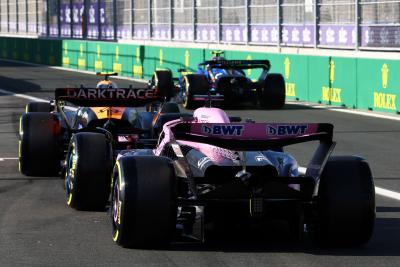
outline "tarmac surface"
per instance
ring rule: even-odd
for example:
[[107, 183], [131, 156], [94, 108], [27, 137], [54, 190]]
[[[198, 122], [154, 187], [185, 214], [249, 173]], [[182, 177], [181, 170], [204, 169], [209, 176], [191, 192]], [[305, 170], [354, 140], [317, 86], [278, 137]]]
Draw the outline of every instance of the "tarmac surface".
[[[222, 240], [208, 244], [187, 243], [183, 244], [172, 244], [169, 249], [161, 250], [124, 249], [113, 243], [111, 235], [111, 224], [109, 216], [106, 212], [80, 212], [67, 207], [65, 193], [62, 180], [57, 177], [43, 178], [27, 177], [18, 173], [18, 136], [19, 118], [29, 100], [0, 92], [0, 266], [144, 266], [328, 266], [400, 266], [400, 201], [377, 195], [377, 216], [374, 234], [370, 242], [366, 246], [355, 248], [320, 248], [313, 246], [309, 240], [294, 243], [284, 238], [285, 234], [271, 229], [271, 237], [262, 241], [249, 238], [244, 239]], [[298, 104], [287, 104], [283, 110], [275, 111], [255, 109], [244, 107], [228, 111], [229, 115], [253, 119], [259, 122], [327, 122], [335, 124], [334, 139], [337, 143], [334, 155], [362, 155], [369, 161], [374, 177], [376, 186], [400, 193], [400, 122], [379, 118], [374, 118], [331, 111], [335, 108], [318, 109]], [[0, 61], [0, 89], [45, 99], [53, 99], [54, 88], [79, 85], [94, 86], [98, 78], [93, 75]], [[290, 150], [304, 167], [313, 145], [297, 145]], [[116, 80], [120, 87], [131, 85], [142, 87], [146, 85], [126, 80]]]

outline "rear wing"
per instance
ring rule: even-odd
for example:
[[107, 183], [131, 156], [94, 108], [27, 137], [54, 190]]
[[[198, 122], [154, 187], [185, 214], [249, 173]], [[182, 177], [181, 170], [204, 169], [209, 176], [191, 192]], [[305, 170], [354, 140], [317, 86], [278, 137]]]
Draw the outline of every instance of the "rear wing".
[[236, 151], [258, 151], [279, 149], [285, 146], [312, 141], [320, 141], [319, 145], [307, 166], [307, 170], [305, 176], [312, 177], [318, 180], [326, 163], [335, 146], [333, 139], [333, 125], [326, 123], [227, 123], [203, 123], [181, 122], [170, 128], [176, 141], [185, 141], [208, 144], [214, 146]]
[[56, 103], [63, 101], [71, 103], [78, 106], [87, 106], [91, 107], [106, 106], [112, 106], [133, 107], [144, 106], [152, 102], [162, 100], [161, 95], [155, 89], [139, 88], [120, 88], [114, 89], [106, 88], [102, 89], [98, 88], [57, 88], [55, 91], [55, 97]]
[[188, 141], [208, 144], [231, 150], [242, 151], [266, 150], [290, 145], [300, 143], [317, 140], [329, 143], [332, 142], [333, 132], [333, 125], [326, 123], [286, 123], [284, 124], [274, 123], [186, 123], [181, 123], [171, 128], [176, 140]]
[[208, 65], [212, 68], [231, 68], [244, 69], [248, 69], [261, 68], [265, 70], [269, 70], [271, 66], [269, 60], [209, 60], [211, 61], [206, 61], [199, 64], [199, 66], [203, 66]]

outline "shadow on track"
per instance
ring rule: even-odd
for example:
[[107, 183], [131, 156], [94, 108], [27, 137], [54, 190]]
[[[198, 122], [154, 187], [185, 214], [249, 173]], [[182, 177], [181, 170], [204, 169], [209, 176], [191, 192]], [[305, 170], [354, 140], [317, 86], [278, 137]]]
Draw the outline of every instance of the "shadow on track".
[[[284, 231], [277, 231], [277, 229], [270, 229], [270, 237], [252, 236], [237, 235], [237, 233], [228, 239], [213, 240], [204, 244], [194, 243], [184, 243], [174, 244], [167, 250], [176, 251], [220, 252], [229, 253], [301, 253], [313, 255], [346, 256], [400, 256], [400, 223], [400, 218], [377, 218], [375, 229], [373, 236], [369, 243], [363, 246], [357, 247], [344, 247], [340, 248], [334, 247], [320, 247], [313, 244], [310, 239], [306, 237], [303, 241], [292, 241]], [[378, 212], [399, 212], [400, 208], [384, 207], [377, 207]]]
[[17, 79], [9, 78], [11, 77], [0, 76], [0, 80], [1, 88], [6, 89], [13, 92], [18, 93], [37, 92], [42, 90], [41, 86], [28, 80]]

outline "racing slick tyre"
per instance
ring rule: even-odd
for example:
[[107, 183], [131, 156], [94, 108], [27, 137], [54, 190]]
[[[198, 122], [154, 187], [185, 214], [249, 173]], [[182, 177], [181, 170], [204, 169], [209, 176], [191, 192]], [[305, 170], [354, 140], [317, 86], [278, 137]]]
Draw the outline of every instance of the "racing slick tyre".
[[174, 169], [168, 158], [149, 156], [127, 156], [119, 159], [115, 165], [113, 177], [113, 186], [111, 198], [111, 216], [113, 228], [113, 240], [119, 245], [125, 247], [153, 247], [166, 246], [170, 241], [175, 229], [177, 212], [176, 195], [176, 179]]
[[369, 165], [364, 159], [354, 156], [336, 156], [329, 159], [322, 173], [320, 181], [317, 204], [317, 222], [311, 236], [317, 244], [326, 245], [361, 245], [367, 243], [371, 237], [373, 231], [375, 219], [375, 192], [373, 179]]
[[267, 75], [262, 87], [259, 92], [259, 96], [260, 104], [262, 108], [271, 109], [280, 109], [284, 107], [286, 94], [285, 83], [283, 76], [279, 74], [272, 73]]
[[59, 150], [59, 142], [58, 142], [61, 130], [60, 123], [56, 115], [49, 113], [38, 112], [30, 113], [30, 112], [22, 115], [20, 119], [19, 162], [20, 172], [28, 176], [58, 176], [61, 166], [61, 154]]
[[85, 132], [79, 133], [72, 136], [68, 151], [66, 162], [65, 183], [67, 194], [67, 204], [72, 207], [78, 210], [104, 210], [107, 203], [110, 192], [111, 177], [112, 169], [112, 152], [111, 147], [105, 136], [99, 133], [92, 133]]
[[200, 74], [189, 74], [185, 76], [184, 77], [184, 85], [185, 93], [183, 98], [183, 102], [182, 104], [184, 108], [189, 109], [194, 109], [203, 105], [205, 104], [203, 103], [194, 101], [193, 99], [194, 95], [207, 95], [209, 91], [209, 86], [207, 78], [204, 75]]
[[50, 112], [52, 107], [50, 103], [48, 102], [29, 102], [26, 106], [26, 113], [31, 112]]
[[152, 78], [152, 82], [153, 86], [154, 86], [160, 90], [161, 95], [166, 101], [170, 101], [171, 97], [175, 96], [174, 91], [174, 85], [172, 72], [169, 70], [156, 70]]

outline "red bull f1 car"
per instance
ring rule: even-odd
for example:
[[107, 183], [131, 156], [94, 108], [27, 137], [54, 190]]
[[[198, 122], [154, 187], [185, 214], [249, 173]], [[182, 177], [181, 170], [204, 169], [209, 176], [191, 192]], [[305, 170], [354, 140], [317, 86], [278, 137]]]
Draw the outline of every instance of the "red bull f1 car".
[[[118, 245], [129, 247], [151, 247], [168, 244], [180, 228], [185, 234], [190, 234], [197, 219], [201, 218], [205, 230], [210, 223], [215, 229], [224, 230], [232, 229], [231, 234], [235, 236], [236, 230], [254, 223], [262, 225], [269, 220], [278, 218], [287, 221], [293, 233], [298, 236], [306, 230], [315, 241], [326, 244], [346, 244], [357, 245], [367, 243], [373, 232], [375, 217], [375, 199], [373, 179], [368, 163], [362, 158], [357, 156], [331, 156], [335, 143], [333, 139], [333, 125], [325, 123], [278, 123], [232, 122], [225, 112], [217, 108], [198, 108], [191, 117], [184, 117], [164, 123], [157, 145], [154, 149], [136, 149], [121, 151], [117, 158], [112, 180], [111, 210], [113, 238]], [[298, 162], [291, 154], [284, 152], [285, 146], [312, 141], [320, 142], [307, 167], [305, 173], [299, 172]]]

